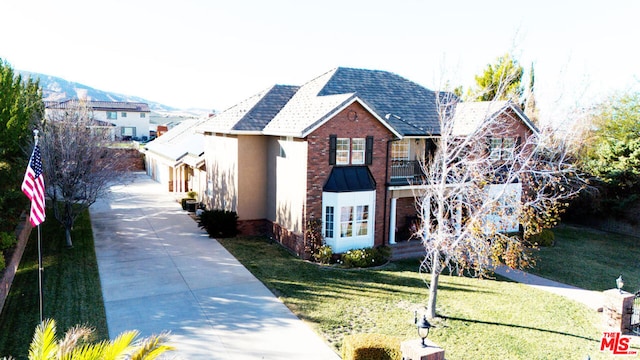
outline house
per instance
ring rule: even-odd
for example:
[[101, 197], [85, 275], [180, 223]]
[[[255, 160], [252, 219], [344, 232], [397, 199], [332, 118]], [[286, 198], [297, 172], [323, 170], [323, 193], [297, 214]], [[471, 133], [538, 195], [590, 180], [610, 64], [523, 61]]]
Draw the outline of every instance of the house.
[[[82, 102], [92, 111], [93, 120], [96, 121], [96, 128], [101, 128], [109, 133], [112, 140], [146, 140], [149, 136], [149, 126], [150, 110], [148, 104], [144, 103], [130, 102], [116, 102], [87, 100]], [[54, 101], [45, 101], [45, 117], [50, 118], [58, 111], [63, 111], [69, 109], [76, 109], [81, 103], [77, 100], [73, 99], [60, 102]]]
[[209, 119], [202, 118], [200, 119], [186, 119], [160, 136], [144, 145], [143, 150], [145, 157], [145, 167], [148, 174], [154, 180], [163, 184], [169, 192], [184, 193], [194, 190], [197, 194], [198, 200], [202, 200], [206, 190], [206, 176], [204, 154], [204, 134], [194, 132], [196, 128]]
[[[415, 216], [414, 191], [422, 185], [419, 161], [429, 156], [435, 149], [439, 132], [438, 94], [391, 72], [348, 68], [336, 68], [300, 86], [275, 85], [235, 105], [198, 127], [197, 131], [204, 135], [208, 188], [206, 202], [210, 208], [237, 211], [241, 232], [247, 234], [268, 234], [299, 255], [304, 255], [307, 224], [310, 220], [322, 220], [324, 241], [338, 253], [351, 249], [393, 244]], [[513, 132], [512, 140], [496, 139], [494, 152], [506, 155], [517, 137], [527, 137], [533, 130], [523, 113], [511, 103], [487, 104], [483, 108], [463, 105], [456, 114], [467, 127], [472, 126], [475, 114], [495, 110], [494, 116], [504, 116]], [[463, 132], [466, 127], [461, 125], [459, 131]]]

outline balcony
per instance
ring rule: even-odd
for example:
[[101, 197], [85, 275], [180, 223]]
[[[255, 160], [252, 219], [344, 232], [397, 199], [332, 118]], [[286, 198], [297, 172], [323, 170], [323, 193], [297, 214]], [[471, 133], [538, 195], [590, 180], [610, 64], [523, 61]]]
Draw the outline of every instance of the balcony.
[[420, 161], [416, 160], [393, 160], [391, 163], [391, 167], [390, 184], [395, 185], [404, 185], [420, 183], [424, 180], [424, 174], [421, 167]]

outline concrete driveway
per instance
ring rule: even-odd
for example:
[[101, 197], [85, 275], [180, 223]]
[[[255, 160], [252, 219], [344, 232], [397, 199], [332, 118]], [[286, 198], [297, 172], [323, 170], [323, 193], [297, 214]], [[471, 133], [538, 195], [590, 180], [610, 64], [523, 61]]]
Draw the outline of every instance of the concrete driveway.
[[145, 174], [136, 173], [130, 183], [112, 186], [109, 195], [92, 206], [90, 210], [109, 333], [112, 339], [123, 331], [137, 329], [143, 337], [166, 331], [171, 331], [171, 343], [178, 349], [168, 358], [191, 359], [309, 359], [328, 360], [341, 358], [304, 323], [291, 313], [289, 309], [217, 242], [200, 229], [169, 193]]

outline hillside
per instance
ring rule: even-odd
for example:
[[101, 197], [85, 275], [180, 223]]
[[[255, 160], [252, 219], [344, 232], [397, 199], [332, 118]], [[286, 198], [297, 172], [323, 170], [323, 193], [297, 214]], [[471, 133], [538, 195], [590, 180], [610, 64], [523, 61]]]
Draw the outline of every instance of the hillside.
[[178, 118], [199, 116], [207, 113], [207, 110], [195, 109], [184, 110], [175, 108], [159, 103], [151, 101], [135, 96], [114, 93], [96, 89], [86, 85], [73, 82], [57, 77], [33, 72], [23, 71], [19, 71], [23, 77], [30, 77], [35, 79], [39, 79], [41, 88], [43, 89], [43, 99], [46, 101], [59, 101], [81, 97], [85, 97], [92, 100], [105, 101], [128, 102], [140, 102], [147, 103], [154, 114], [153, 118], [171, 118], [178, 117]]

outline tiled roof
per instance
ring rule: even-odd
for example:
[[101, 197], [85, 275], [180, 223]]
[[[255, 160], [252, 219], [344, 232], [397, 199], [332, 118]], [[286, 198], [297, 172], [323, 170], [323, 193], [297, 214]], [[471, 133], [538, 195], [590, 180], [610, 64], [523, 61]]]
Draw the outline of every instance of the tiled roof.
[[311, 129], [329, 118], [336, 111], [354, 99], [359, 99], [367, 106], [383, 121], [401, 136], [437, 134], [439, 130], [436, 102], [436, 93], [390, 72], [348, 68], [336, 68], [303, 85], [282, 110], [263, 130], [268, 134], [287, 134], [303, 136]]
[[[86, 101], [87, 106], [93, 110], [108, 111], [127, 111], [146, 112], [150, 112], [149, 104], [136, 102], [120, 102], [98, 101]], [[62, 102], [52, 101], [45, 101], [45, 108], [50, 109], [64, 109], [78, 107], [78, 100], [67, 100]]]
[[275, 85], [247, 99], [224, 111], [212, 118], [205, 124], [199, 128], [199, 131], [222, 132], [261, 132], [265, 127], [276, 115], [298, 90], [299, 86], [279, 85]]

